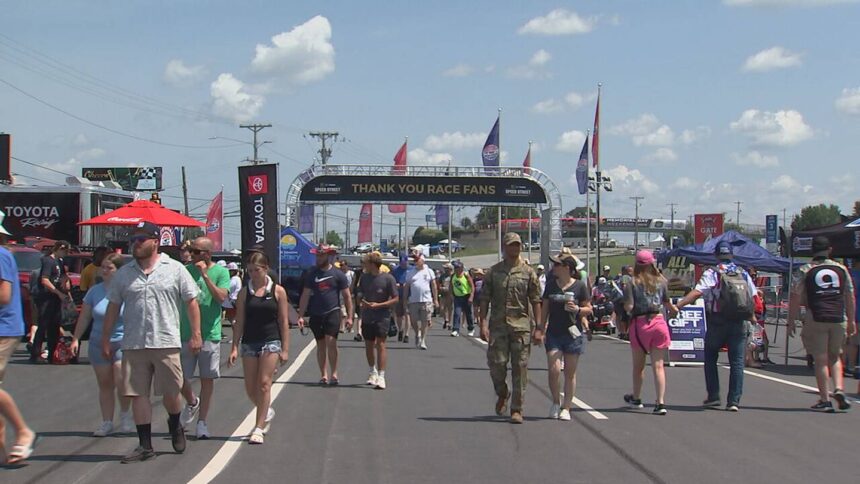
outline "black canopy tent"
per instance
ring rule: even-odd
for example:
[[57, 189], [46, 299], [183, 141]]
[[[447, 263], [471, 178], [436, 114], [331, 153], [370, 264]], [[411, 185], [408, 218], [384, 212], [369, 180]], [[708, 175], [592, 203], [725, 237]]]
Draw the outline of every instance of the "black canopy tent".
[[828, 237], [833, 248], [832, 256], [853, 258], [860, 257], [860, 219], [839, 223], [833, 225], [797, 231], [792, 234], [792, 250], [794, 256], [812, 257], [812, 239], [817, 236], [824, 236]]

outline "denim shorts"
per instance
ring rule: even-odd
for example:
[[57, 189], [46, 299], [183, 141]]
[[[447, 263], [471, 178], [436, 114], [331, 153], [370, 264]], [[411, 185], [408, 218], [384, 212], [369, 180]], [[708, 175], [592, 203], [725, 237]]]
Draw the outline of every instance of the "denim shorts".
[[546, 352], [556, 351], [560, 351], [565, 354], [580, 355], [584, 353], [585, 345], [585, 337], [582, 335], [577, 338], [575, 338], [567, 332], [563, 333], [565, 334], [557, 335], [548, 332], [545, 336], [545, 340], [544, 344]]
[[271, 341], [255, 343], [241, 343], [241, 357], [260, 357], [264, 353], [279, 354], [282, 350], [282, 344], [281, 340], [271, 340]]
[[110, 345], [112, 352], [112, 356], [111, 361], [106, 360], [102, 354], [102, 350], [99, 337], [99, 341], [90, 340], [88, 344], [88, 356], [91, 366], [103, 366], [110, 365], [121, 361], [123, 353], [121, 347], [121, 342], [111, 342]]

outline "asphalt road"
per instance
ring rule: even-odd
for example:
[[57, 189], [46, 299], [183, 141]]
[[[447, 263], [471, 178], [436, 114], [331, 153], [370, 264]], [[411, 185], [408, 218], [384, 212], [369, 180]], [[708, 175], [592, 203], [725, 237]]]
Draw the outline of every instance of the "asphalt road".
[[[366, 388], [367, 367], [360, 342], [341, 341], [340, 387], [321, 387], [310, 337], [293, 333], [290, 364], [280, 368], [275, 420], [263, 446], [251, 446], [242, 440], [251, 428], [246, 418], [252, 409], [244, 394], [240, 368], [224, 368], [209, 421], [212, 440], [190, 441], [184, 456], [171, 453], [163, 408], [156, 407], [153, 429], [157, 460], [124, 466], [117, 461], [136, 446], [136, 436], [120, 434], [98, 439], [89, 436], [99, 421], [94, 378], [88, 365], [58, 367], [29, 365], [22, 350], [16, 354], [3, 387], [14, 395], [31, 426], [44, 437], [28, 464], [14, 469], [0, 469], [0, 483], [93, 483], [121, 481], [125, 484], [160, 482], [218, 482], [379, 483], [631, 482], [680, 483], [757, 482], [804, 483], [815, 481], [856, 482], [856, 442], [860, 406], [846, 414], [825, 415], [807, 409], [816, 399], [811, 371], [806, 369], [798, 341], [792, 342], [790, 365], [748, 372], [740, 413], [701, 409], [705, 386], [701, 367], [668, 368], [667, 416], [653, 416], [649, 404], [642, 410], [625, 409], [621, 396], [630, 390], [629, 346], [624, 342], [597, 335], [581, 359], [576, 396], [581, 403], [570, 423], [545, 419], [549, 406], [546, 363], [542, 347], [532, 349], [524, 425], [513, 425], [493, 414], [494, 397], [486, 365], [485, 345], [473, 338], [451, 338], [436, 324], [428, 341], [428, 352], [395, 341], [391, 346], [387, 391]], [[642, 400], [653, 403], [653, 386], [649, 369]], [[781, 347], [771, 354], [773, 361], [782, 362]], [[847, 380], [849, 392], [856, 390], [857, 381]], [[722, 370], [724, 393], [729, 371]]]

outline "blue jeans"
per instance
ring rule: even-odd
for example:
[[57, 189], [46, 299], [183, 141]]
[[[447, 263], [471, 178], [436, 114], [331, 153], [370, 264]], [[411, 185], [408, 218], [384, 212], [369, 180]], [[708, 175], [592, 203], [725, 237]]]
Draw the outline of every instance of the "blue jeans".
[[707, 318], [708, 326], [705, 338], [705, 359], [704, 368], [708, 400], [720, 400], [720, 389], [717, 362], [722, 346], [727, 345], [730, 369], [729, 389], [727, 399], [727, 405], [739, 405], [743, 390], [744, 362], [746, 338], [745, 325], [740, 321], [728, 321], [722, 320], [717, 316], [709, 314]]
[[472, 305], [469, 301], [469, 295], [466, 296], [454, 296], [454, 303], [453, 330], [459, 332], [461, 325], [461, 320], [464, 314], [465, 316], [469, 332], [474, 329], [474, 322], [472, 312]]

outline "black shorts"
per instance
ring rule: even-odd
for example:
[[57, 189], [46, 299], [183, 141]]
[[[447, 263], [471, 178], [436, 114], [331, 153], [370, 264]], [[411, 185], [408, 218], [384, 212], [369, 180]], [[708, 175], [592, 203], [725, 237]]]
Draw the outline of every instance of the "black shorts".
[[363, 320], [361, 330], [362, 335], [365, 340], [371, 341], [379, 339], [383, 340], [387, 338], [390, 325], [390, 318], [386, 318], [383, 320]]
[[331, 336], [336, 339], [339, 333], [341, 321], [341, 311], [338, 309], [321, 316], [310, 316], [309, 326], [313, 334], [315, 339], [319, 340], [324, 338], [324, 336]]

